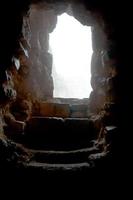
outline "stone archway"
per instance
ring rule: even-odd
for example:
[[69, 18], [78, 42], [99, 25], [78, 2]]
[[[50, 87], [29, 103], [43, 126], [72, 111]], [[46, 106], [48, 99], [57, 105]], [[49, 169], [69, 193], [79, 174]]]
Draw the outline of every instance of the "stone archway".
[[[65, 6], [60, 5], [56, 4], [52, 6], [49, 3], [47, 6], [43, 3], [40, 7], [39, 4], [33, 4], [30, 8], [29, 16], [23, 17], [23, 39], [19, 40], [22, 45], [26, 45], [25, 47], [27, 50], [27, 45], [29, 45], [29, 56], [27, 65], [29, 73], [26, 80], [27, 82], [26, 84], [31, 96], [41, 100], [47, 100], [53, 98], [53, 90], [52, 67], [52, 55], [48, 51], [49, 39], [49, 35], [54, 29], [56, 25], [57, 21], [57, 15], [66, 12], [70, 12], [70, 4], [65, 4]], [[92, 31], [93, 53], [91, 67], [91, 75], [92, 73], [91, 83], [93, 90], [90, 96], [89, 103], [93, 111], [98, 109], [100, 110], [106, 100], [107, 79], [108, 75], [106, 73], [104, 69], [104, 54], [106, 54], [107, 45], [106, 36], [104, 32], [104, 23], [102, 19], [95, 16], [84, 7], [83, 4], [76, 4], [76, 6], [72, 4], [71, 7], [74, 17], [78, 19], [82, 24], [92, 26]], [[96, 101], [93, 106], [94, 101], [94, 97]], [[22, 66], [23, 64], [23, 57], [22, 59]], [[80, 15], [77, 15], [79, 11]], [[21, 66], [22, 72], [23, 70]]]

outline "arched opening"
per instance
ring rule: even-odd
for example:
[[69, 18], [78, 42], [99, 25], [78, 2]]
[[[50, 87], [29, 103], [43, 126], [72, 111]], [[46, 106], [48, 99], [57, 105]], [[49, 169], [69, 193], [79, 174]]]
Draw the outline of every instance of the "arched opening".
[[56, 27], [52, 33], [50, 33], [49, 42], [49, 50], [53, 55], [53, 60], [52, 75], [54, 83], [54, 94], [53, 92], [54, 97], [65, 98], [77, 98], [81, 99], [84, 98], [88, 98], [92, 90], [90, 82], [91, 76], [91, 69], [90, 71], [92, 52], [91, 27], [83, 25], [72, 16], [71, 16], [66, 13], [61, 14], [63, 15], [58, 16], [57, 23]]
[[[53, 9], [50, 7], [45, 8], [32, 5], [28, 16], [24, 16], [23, 21], [23, 37], [19, 39], [20, 47], [19, 54], [20, 68], [17, 73], [24, 77], [22, 81], [18, 84], [17, 95], [19, 95], [20, 99], [24, 97], [24, 93], [28, 100], [33, 101], [33, 115], [47, 117], [79, 118], [88, 117], [95, 113], [98, 113], [105, 101], [106, 95], [104, 89], [106, 86], [106, 78], [104, 77], [105, 71], [103, 54], [106, 54], [106, 38], [100, 22], [98, 21], [89, 13], [82, 6], [78, 6], [79, 11], [72, 8], [72, 5], [66, 6], [64, 9], [55, 7]], [[16, 67], [16, 69], [18, 66], [14, 56]], [[20, 87], [21, 82], [23, 85]], [[28, 57], [26, 53], [26, 52], [28, 52]]]

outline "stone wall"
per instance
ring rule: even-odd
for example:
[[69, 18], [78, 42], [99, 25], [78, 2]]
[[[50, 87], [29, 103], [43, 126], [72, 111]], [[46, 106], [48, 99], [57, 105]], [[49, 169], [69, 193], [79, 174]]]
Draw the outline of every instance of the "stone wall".
[[49, 48], [49, 33], [52, 32], [56, 25], [57, 21], [57, 15], [65, 12], [69, 12], [73, 13], [74, 17], [78, 19], [82, 24], [92, 26], [92, 36], [93, 50], [94, 52], [92, 58], [92, 71], [91, 69], [92, 77], [91, 82], [93, 90], [90, 96], [88, 104], [88, 113], [98, 113], [101, 109], [104, 104], [106, 99], [108, 80], [111, 75], [107, 74], [105, 64], [102, 58], [103, 54], [107, 54], [107, 40], [104, 28], [105, 24], [102, 15], [98, 14], [98, 16], [94, 13], [86, 9], [82, 3], [77, 4], [73, 3], [69, 4], [52, 4], [43, 4], [33, 4], [30, 8], [29, 13], [23, 17], [23, 22], [22, 35], [19, 41], [19, 50], [14, 57], [14, 65], [19, 64], [16, 61], [17, 58], [20, 66], [15, 75], [16, 84], [15, 84], [18, 95], [20, 98], [23, 97], [30, 99], [36, 99], [41, 101], [46, 100], [53, 98], [53, 82], [51, 72], [52, 74], [52, 55], [48, 52]]
[[[14, 43], [14, 47], [12, 50], [9, 61], [10, 65], [9, 66], [10, 73], [13, 78], [14, 83], [13, 87], [14, 87], [17, 93], [17, 100], [12, 106], [14, 106], [19, 104], [16, 102], [20, 102], [26, 100], [33, 103], [34, 106], [36, 101], [39, 101], [51, 99], [53, 96], [53, 82], [51, 74], [52, 70], [52, 55], [48, 52], [49, 46], [49, 33], [52, 32], [56, 25], [57, 21], [57, 15], [58, 15], [64, 12], [71, 12], [75, 18], [79, 20], [82, 24], [87, 25], [92, 27], [92, 39], [93, 51], [91, 67], [91, 75], [92, 73], [91, 83], [93, 90], [88, 101], [88, 116], [93, 113], [93, 115], [99, 114], [105, 103], [111, 104], [116, 102], [119, 103], [119, 96], [117, 95], [119, 90], [117, 80], [119, 81], [119, 76], [117, 72], [117, 58], [115, 58], [115, 55], [112, 55], [113, 47], [115, 43], [110, 36], [113, 28], [106, 20], [106, 15], [105, 11], [102, 7], [98, 7], [90, 1], [90, 4], [72, 1], [71, 4], [68, 0], [61, 3], [58, 2], [52, 3], [53, 2], [45, 3], [45, 1], [40, 3], [27, 4], [20, 12], [18, 9], [19, 14], [18, 16], [19, 20], [15, 22], [19, 24], [18, 36], [17, 34]], [[13, 109], [11, 106], [11, 111]]]

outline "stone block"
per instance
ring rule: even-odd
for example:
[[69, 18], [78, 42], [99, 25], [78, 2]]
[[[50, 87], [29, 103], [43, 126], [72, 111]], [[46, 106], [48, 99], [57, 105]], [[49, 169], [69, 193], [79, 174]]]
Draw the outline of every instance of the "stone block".
[[95, 131], [94, 126], [92, 121], [87, 119], [88, 118], [79, 119], [81, 118], [66, 118], [66, 119], [55, 117], [33, 117], [26, 123], [25, 132], [25, 137], [26, 145], [31, 148], [40, 149], [49, 149], [53, 150], [56, 149], [65, 150], [76, 149], [84, 147], [88, 147], [90, 140], [94, 139], [95, 137]]
[[11, 128], [14, 132], [19, 133], [23, 133], [24, 132], [25, 124], [24, 122], [20, 121], [15, 121], [11, 124]]
[[78, 104], [76, 105], [71, 105], [70, 110], [71, 108], [71, 116], [69, 117], [76, 118], [83, 118], [87, 117], [87, 115], [88, 105]]
[[4, 130], [6, 135], [11, 136], [18, 134], [23, 134], [24, 133], [25, 123], [26, 122], [19, 121], [13, 120], [15, 121], [9, 122], [11, 123], [6, 125], [8, 126], [5, 126]]
[[69, 104], [64, 104], [52, 103], [48, 103], [44, 102], [46, 103], [40, 103], [40, 110], [38, 114], [38, 115], [46, 117], [61, 117], [65, 118], [70, 116], [70, 111]]
[[76, 112], [72, 112], [70, 117], [75, 118], [82, 118], [87, 117], [87, 112], [79, 111], [74, 111]]
[[11, 136], [13, 135], [20, 134], [24, 133], [25, 123], [25, 122], [20, 121], [16, 120], [12, 114], [10, 113], [9, 113], [5, 115], [4, 118], [6, 124], [5, 125], [4, 130], [6, 134], [7, 135]]

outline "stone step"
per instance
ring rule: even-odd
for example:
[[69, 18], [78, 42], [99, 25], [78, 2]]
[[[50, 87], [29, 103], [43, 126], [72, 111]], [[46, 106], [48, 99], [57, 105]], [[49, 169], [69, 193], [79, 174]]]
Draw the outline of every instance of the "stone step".
[[98, 152], [98, 149], [97, 149], [93, 147], [92, 148], [88, 148], [75, 150], [71, 151], [46, 151], [34, 150], [30, 150], [30, 151], [32, 154], [33, 155], [31, 159], [33, 161], [47, 163], [53, 164], [51, 163], [58, 164], [66, 164], [77, 163], [88, 162], [88, 158], [90, 155], [90, 154]]
[[86, 104], [84, 100], [79, 100], [75, 99], [71, 100], [65, 99], [55, 99], [53, 100], [49, 100], [49, 102], [45, 101], [39, 102], [35, 107], [33, 110], [34, 110], [33, 115], [38, 115], [44, 117], [55, 117], [70, 118], [75, 117], [77, 118], [88, 117], [87, 110], [88, 112], [88, 100], [86, 100]]
[[25, 142], [28, 146], [29, 148], [42, 149], [61, 150], [68, 149], [66, 150], [72, 149], [76, 149], [86, 147], [88, 147], [89, 142], [93, 139], [95, 139], [96, 134], [94, 130], [93, 123], [93, 122], [86, 118], [66, 118], [66, 119], [51, 117], [32, 117], [27, 123], [25, 130]]
[[31, 162], [27, 164], [26, 163], [25, 168], [27, 168], [30, 172], [33, 171], [31, 172], [35, 171], [34, 172], [40, 171], [40, 173], [44, 172], [47, 173], [48, 171], [51, 172], [55, 172], [57, 173], [63, 171], [61, 172], [66, 171], [71, 171], [69, 172], [78, 171], [82, 171], [87, 170], [91, 168], [91, 165], [90, 164], [86, 162], [73, 164], [51, 164], [47, 163], [35, 162]]

